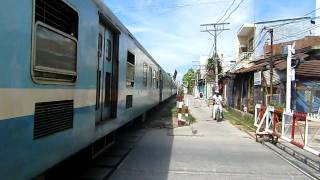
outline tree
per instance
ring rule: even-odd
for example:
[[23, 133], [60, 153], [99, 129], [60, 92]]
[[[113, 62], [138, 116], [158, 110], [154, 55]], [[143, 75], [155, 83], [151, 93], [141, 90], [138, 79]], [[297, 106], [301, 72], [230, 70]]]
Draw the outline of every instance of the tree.
[[195, 84], [196, 77], [196, 73], [191, 67], [185, 75], [184, 73], [183, 79], [183, 83], [186, 87], [187, 85], [188, 93], [191, 93], [193, 88]]
[[[207, 82], [212, 81], [216, 80], [215, 79], [215, 74], [216, 60], [215, 62], [214, 58], [210, 58], [209, 57], [208, 62], [206, 66], [207, 73], [206, 74], [206, 80]], [[220, 58], [217, 55], [216, 58], [218, 58], [218, 73], [219, 75], [222, 71], [222, 67]]]
[[175, 82], [177, 75], [177, 70], [174, 71], [173, 79]]

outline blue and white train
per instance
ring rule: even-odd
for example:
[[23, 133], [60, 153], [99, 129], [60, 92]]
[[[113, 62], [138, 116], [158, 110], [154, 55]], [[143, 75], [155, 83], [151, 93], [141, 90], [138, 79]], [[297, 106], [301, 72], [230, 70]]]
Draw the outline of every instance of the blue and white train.
[[99, 0], [2, 0], [0, 8], [0, 170], [0, 179], [30, 179], [37, 176], [56, 164], [86, 147], [92, 145], [92, 149], [98, 153], [99, 149], [95, 149], [94, 142], [106, 142], [107, 136], [125, 124], [142, 115], [149, 110], [176, 93], [176, 89], [171, 77], [165, 72], [107, 7]]

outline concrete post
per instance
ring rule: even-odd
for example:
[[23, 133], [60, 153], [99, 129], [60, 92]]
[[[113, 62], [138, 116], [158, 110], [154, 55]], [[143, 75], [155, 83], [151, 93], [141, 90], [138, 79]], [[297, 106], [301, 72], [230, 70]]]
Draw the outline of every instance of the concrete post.
[[294, 48], [290, 45], [288, 45], [288, 49], [287, 64], [287, 68], [286, 85], [286, 111], [289, 112], [291, 111], [291, 89], [292, 73], [292, 69], [291, 65], [292, 53], [296, 53], [295, 52]]

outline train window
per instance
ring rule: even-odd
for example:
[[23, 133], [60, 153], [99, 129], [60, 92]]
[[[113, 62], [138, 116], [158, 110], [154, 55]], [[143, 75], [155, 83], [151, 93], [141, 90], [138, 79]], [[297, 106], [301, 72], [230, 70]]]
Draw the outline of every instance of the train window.
[[39, 21], [72, 36], [77, 38], [78, 34], [78, 16], [77, 12], [64, 2], [61, 0], [54, 1], [50, 0], [35, 0], [35, 22], [39, 22]]
[[153, 71], [153, 77], [152, 75], [153, 81], [153, 86], [154, 90], [156, 87], [156, 70]]
[[37, 80], [41, 80], [59, 82], [75, 82], [77, 75], [77, 47], [78, 25], [78, 13], [62, 1], [35, 0], [35, 35], [34, 46], [33, 77]]
[[126, 86], [128, 87], [132, 87], [130, 88], [134, 87], [134, 83], [135, 69], [135, 55], [128, 51], [127, 56], [127, 64], [126, 81]]
[[146, 87], [147, 87], [147, 83], [148, 85], [147, 81], [148, 67], [149, 66], [145, 63], [143, 63], [143, 86]]
[[133, 95], [127, 95], [126, 98], [126, 109], [128, 109], [132, 107], [133, 101]]
[[99, 33], [98, 38], [98, 57], [101, 57], [102, 55], [102, 41], [103, 43], [102, 37], [103, 39], [102, 34]]
[[153, 78], [152, 74], [153, 70], [152, 72], [152, 67], [149, 67], [150, 81], [149, 80], [150, 84], [149, 82], [149, 88], [152, 88], [153, 86], [153, 84], [152, 81], [153, 83], [152, 76]]
[[156, 76], [157, 74], [156, 81], [156, 87], [158, 90], [159, 86], [159, 78], [160, 74], [158, 70], [157, 72]]
[[111, 62], [112, 49], [111, 45], [112, 45], [111, 41], [109, 38], [107, 41], [107, 45], [106, 49], [107, 47], [106, 54], [107, 55], [106, 58], [109, 62], [110, 60]]

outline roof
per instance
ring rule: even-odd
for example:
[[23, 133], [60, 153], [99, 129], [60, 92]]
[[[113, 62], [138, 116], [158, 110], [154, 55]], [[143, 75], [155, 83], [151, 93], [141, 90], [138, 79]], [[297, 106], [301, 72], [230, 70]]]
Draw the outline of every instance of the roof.
[[319, 78], [320, 76], [320, 70], [319, 72], [320, 66], [320, 60], [309, 60], [301, 63], [296, 69], [296, 75], [299, 76], [314, 78]]
[[234, 74], [239, 74], [248, 73], [260, 70], [264, 68], [264, 67], [270, 63], [267, 62], [262, 62], [264, 63], [257, 64], [253, 66], [246, 68], [242, 68], [235, 71]]
[[254, 31], [255, 27], [255, 25], [253, 24], [243, 24], [239, 30], [238, 31], [237, 36], [246, 36], [252, 31]]
[[[302, 60], [296, 68], [295, 67], [296, 72], [296, 76], [304, 77], [309, 78], [320, 78], [320, 70], [319, 72], [320, 66], [320, 59], [310, 59], [308, 60]], [[253, 72], [261, 70], [268, 70], [269, 68], [269, 61], [265, 58], [264, 61], [260, 61], [256, 64], [248, 68], [242, 68], [235, 71], [234, 74], [241, 74]], [[274, 61], [274, 65], [275, 69], [282, 71], [286, 70], [287, 66], [286, 63], [286, 59], [284, 56], [283, 58], [277, 59]], [[306, 54], [301, 53], [296, 55], [297, 56], [306, 56]]]

